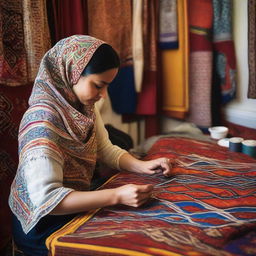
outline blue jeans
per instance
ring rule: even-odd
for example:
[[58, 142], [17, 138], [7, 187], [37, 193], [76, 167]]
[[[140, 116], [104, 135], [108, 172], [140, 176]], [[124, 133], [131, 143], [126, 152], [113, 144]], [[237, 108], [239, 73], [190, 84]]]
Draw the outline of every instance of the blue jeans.
[[73, 215], [46, 215], [45, 217], [41, 218], [34, 228], [33, 228], [26, 234], [24, 233], [20, 223], [14, 214], [12, 220], [12, 228], [13, 238], [16, 245], [18, 249], [22, 251], [27, 256], [48, 256], [48, 250], [45, 244], [47, 237], [60, 228], [76, 216], [77, 215], [71, 214]]

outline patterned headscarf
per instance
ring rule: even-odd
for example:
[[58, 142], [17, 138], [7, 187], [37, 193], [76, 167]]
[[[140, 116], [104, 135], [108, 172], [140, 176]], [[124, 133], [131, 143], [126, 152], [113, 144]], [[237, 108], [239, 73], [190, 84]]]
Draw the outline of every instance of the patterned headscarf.
[[[82, 109], [80, 104], [72, 89], [73, 85], [77, 83], [80, 77], [82, 72], [99, 46], [105, 42], [92, 37], [80, 35], [76, 35], [64, 39], [60, 41], [51, 49], [46, 53], [42, 60], [29, 102], [30, 107], [26, 112], [20, 124], [19, 137], [19, 165], [17, 173], [13, 183], [9, 202], [12, 210], [19, 218], [25, 230], [29, 230], [42, 217], [55, 207], [71, 189], [82, 190], [88, 190], [96, 161], [96, 152], [95, 119], [94, 106], [87, 106]], [[51, 196], [40, 206], [35, 206], [30, 199], [24, 172], [25, 167], [31, 160], [44, 157], [54, 159], [62, 166], [63, 172], [63, 187], [62, 187], [51, 192]]]

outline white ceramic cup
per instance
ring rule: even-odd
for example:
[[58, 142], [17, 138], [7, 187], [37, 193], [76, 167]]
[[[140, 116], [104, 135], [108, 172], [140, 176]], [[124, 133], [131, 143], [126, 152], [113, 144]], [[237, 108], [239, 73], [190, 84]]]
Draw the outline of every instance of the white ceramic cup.
[[217, 140], [222, 139], [226, 137], [228, 133], [228, 128], [224, 126], [213, 126], [215, 127], [210, 127], [208, 130], [210, 133], [212, 139], [216, 139]]

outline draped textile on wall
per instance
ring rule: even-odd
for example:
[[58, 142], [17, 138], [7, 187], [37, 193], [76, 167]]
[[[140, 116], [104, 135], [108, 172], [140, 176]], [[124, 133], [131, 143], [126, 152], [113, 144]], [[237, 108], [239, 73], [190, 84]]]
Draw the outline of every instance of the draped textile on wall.
[[50, 47], [50, 39], [47, 21], [46, 6], [46, 1], [35, 0], [31, 1], [27, 0], [10, 0], [8, 1], [1, 1], [0, 26], [0, 83], [5, 85], [14, 86], [23, 85], [34, 81], [41, 59], [44, 54]]
[[179, 37], [179, 49], [169, 49], [161, 50], [161, 69], [162, 73], [160, 77], [162, 86], [162, 99], [161, 101], [163, 113], [168, 116], [174, 118], [184, 119], [188, 111], [189, 78], [189, 41], [188, 34], [189, 36], [188, 25], [188, 7], [187, 0], [181, 0], [177, 2], [178, 31]]
[[137, 103], [136, 114], [141, 115], [145, 115], [145, 138], [155, 135], [159, 133], [159, 123], [157, 115], [159, 106], [159, 93], [161, 88], [159, 88], [159, 80], [158, 73], [159, 69], [158, 66], [159, 62], [158, 57], [157, 41], [158, 33], [158, 21], [159, 17], [158, 15], [159, 5], [158, 1], [144, 0], [143, 13], [143, 32], [144, 54], [144, 72], [142, 88], [141, 92], [137, 94]]
[[143, 51], [143, 25], [142, 21], [143, 7], [143, 0], [133, 0], [133, 6], [132, 27], [132, 50], [134, 66], [134, 75], [136, 92], [141, 92], [141, 90], [143, 78], [144, 56]]
[[214, 60], [214, 70], [213, 75], [218, 77], [212, 81], [214, 81], [212, 86], [214, 91], [218, 90], [220, 87], [221, 95], [221, 103], [225, 104], [233, 99], [235, 95], [236, 87], [236, 63], [235, 56], [234, 43], [232, 37], [232, 0], [213, 0], [213, 38]]
[[232, 37], [232, 4], [231, 0], [208, 0], [204, 1], [196, 0], [190, 0], [189, 14], [190, 32], [190, 107], [188, 120], [202, 127], [208, 127], [212, 125], [217, 125], [221, 123], [221, 106], [235, 98], [236, 84], [236, 65], [234, 45]]
[[177, 22], [178, 22], [177, 15], [177, 0], [160, 0], [159, 9], [159, 45], [160, 49], [175, 49], [179, 47], [178, 41], [178, 37]]
[[54, 24], [50, 24], [51, 34], [53, 44], [66, 37], [76, 34], [87, 34], [87, 0], [78, 0], [74, 1], [66, 0], [52, 0], [47, 2], [47, 6], [49, 14], [48, 20]]
[[157, 46], [158, 24], [158, 17], [157, 13], [158, 7], [158, 2], [148, 0], [144, 0], [143, 11], [143, 41], [144, 47], [144, 76], [143, 80], [142, 89], [140, 93], [138, 93], [138, 98], [137, 105], [136, 114], [141, 115], [153, 115], [157, 114], [157, 101], [159, 88], [158, 88], [158, 61]]
[[256, 0], [248, 0], [248, 54], [249, 74], [249, 81], [248, 94], [248, 98], [255, 99], [256, 99]]
[[197, 0], [189, 0], [189, 21], [190, 33], [189, 32], [190, 39], [190, 58], [189, 71], [190, 83], [189, 116], [188, 120], [195, 123], [200, 126], [211, 126], [211, 110], [210, 106], [211, 98], [212, 66], [212, 51], [211, 32], [213, 15], [212, 0], [207, 0], [203, 1]]
[[118, 75], [109, 87], [109, 94], [111, 101], [113, 110], [117, 113], [121, 114], [134, 113], [136, 108], [136, 96], [133, 65], [132, 54], [132, 2], [128, 1], [112, 0], [114, 1], [100, 0], [88, 0], [88, 34], [104, 41], [111, 45], [119, 54], [121, 61], [121, 67]]

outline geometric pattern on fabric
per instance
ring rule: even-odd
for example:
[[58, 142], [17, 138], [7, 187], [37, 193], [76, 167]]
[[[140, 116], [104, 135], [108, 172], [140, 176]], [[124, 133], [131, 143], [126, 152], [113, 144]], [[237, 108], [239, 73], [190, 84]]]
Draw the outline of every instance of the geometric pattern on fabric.
[[[154, 188], [151, 200], [139, 208], [135, 208], [121, 205], [104, 208], [78, 216], [64, 227], [53, 234], [47, 240], [47, 245], [53, 255], [167, 255], [250, 255], [251, 248], [255, 247], [256, 235], [253, 231], [256, 227], [256, 160], [241, 153], [230, 152], [225, 148], [219, 146], [214, 143], [184, 138], [161, 138], [153, 145], [145, 159], [152, 159], [160, 157], [167, 157], [175, 160], [171, 177], [166, 178], [159, 174], [148, 176], [126, 172], [122, 172], [112, 177], [102, 188], [112, 188], [129, 183], [140, 184], [153, 184]], [[235, 252], [239, 245], [239, 254]], [[235, 243], [236, 239], [240, 243]]]
[[208, 51], [196, 51], [190, 53], [190, 104], [189, 115], [188, 119], [192, 122], [196, 123], [199, 126], [207, 127], [211, 126], [212, 122], [211, 113], [211, 105], [208, 103], [211, 102], [211, 86], [210, 86], [212, 79], [212, 67], [210, 64], [213, 59], [212, 52]]
[[1, 85], [16, 86], [25, 85], [34, 81], [41, 59], [46, 51], [50, 48], [50, 41], [49, 32], [46, 15], [46, 0], [10, 0], [8, 1], [1, 1], [0, 24], [0, 81]]

